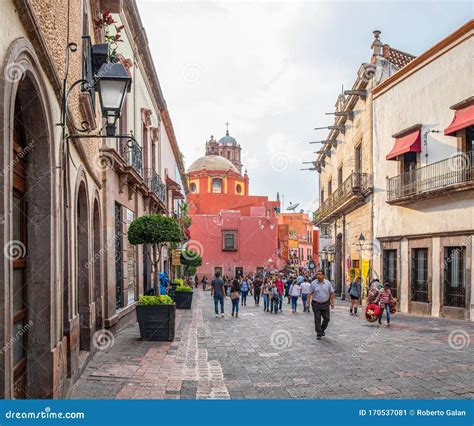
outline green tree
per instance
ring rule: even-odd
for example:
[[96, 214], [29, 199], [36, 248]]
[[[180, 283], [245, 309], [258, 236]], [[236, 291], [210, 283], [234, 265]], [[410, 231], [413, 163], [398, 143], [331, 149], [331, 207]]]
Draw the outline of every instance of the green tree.
[[168, 243], [180, 243], [183, 239], [183, 234], [179, 225], [175, 219], [171, 217], [154, 214], [136, 218], [129, 226], [128, 235], [128, 239], [131, 245], [148, 244], [152, 246], [152, 256], [148, 250], [147, 252], [153, 265], [154, 273], [154, 281], [159, 292], [159, 266], [161, 258], [162, 250]]
[[202, 265], [202, 258], [199, 253], [193, 250], [184, 250], [180, 256], [180, 261], [183, 266], [184, 264], [186, 276], [194, 275], [196, 272], [196, 268]]

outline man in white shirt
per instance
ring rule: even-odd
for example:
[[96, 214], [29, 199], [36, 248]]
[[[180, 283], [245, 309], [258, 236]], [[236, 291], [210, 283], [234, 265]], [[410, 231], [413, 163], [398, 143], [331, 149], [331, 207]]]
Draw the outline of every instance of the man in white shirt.
[[324, 278], [324, 274], [322, 270], [317, 270], [316, 279], [311, 284], [311, 293], [312, 299], [311, 303], [315, 322], [315, 328], [317, 336], [317, 340], [320, 340], [325, 335], [325, 331], [330, 321], [330, 311], [329, 307], [334, 308], [334, 291], [330, 282]]

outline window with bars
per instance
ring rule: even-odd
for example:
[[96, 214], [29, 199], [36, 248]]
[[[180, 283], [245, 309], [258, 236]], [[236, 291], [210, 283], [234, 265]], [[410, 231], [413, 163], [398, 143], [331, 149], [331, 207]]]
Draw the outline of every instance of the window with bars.
[[447, 306], [465, 308], [466, 304], [466, 247], [444, 247], [444, 305]]
[[223, 231], [222, 236], [223, 234], [223, 244], [222, 249], [225, 251], [236, 251], [237, 249], [237, 231]]
[[212, 192], [215, 193], [222, 193], [222, 179], [219, 179], [217, 178], [212, 180]]
[[383, 251], [383, 282], [389, 282], [391, 286], [391, 290], [393, 297], [398, 298], [397, 289], [397, 249], [387, 249]]
[[411, 301], [429, 303], [429, 293], [428, 270], [428, 248], [417, 248], [412, 250], [411, 279]]

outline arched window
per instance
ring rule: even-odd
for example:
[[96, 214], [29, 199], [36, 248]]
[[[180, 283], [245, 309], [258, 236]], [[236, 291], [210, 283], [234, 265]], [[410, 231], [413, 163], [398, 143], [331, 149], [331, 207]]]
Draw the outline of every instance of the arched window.
[[197, 187], [195, 183], [194, 182], [190, 184], [190, 189], [192, 193], [195, 193], [197, 189]]
[[212, 192], [215, 193], [222, 193], [222, 179], [217, 178], [212, 180]]

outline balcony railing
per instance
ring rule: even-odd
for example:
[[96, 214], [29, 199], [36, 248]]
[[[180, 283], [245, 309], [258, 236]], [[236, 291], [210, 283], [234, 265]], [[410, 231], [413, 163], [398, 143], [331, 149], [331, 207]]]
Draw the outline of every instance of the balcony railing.
[[353, 172], [328, 198], [313, 215], [313, 219], [314, 223], [318, 224], [343, 211], [350, 211], [357, 207], [358, 201], [362, 201], [372, 190], [372, 176], [366, 173], [357, 172]]
[[151, 191], [155, 193], [160, 200], [164, 203], [166, 202], [166, 186], [161, 179], [154, 169], [150, 168], [145, 169], [145, 180], [147, 185]]
[[120, 147], [120, 153], [122, 157], [126, 162], [130, 166], [134, 167], [139, 174], [143, 177], [143, 156], [141, 147], [139, 146], [137, 142], [131, 139], [119, 139]]
[[461, 189], [465, 186], [469, 188], [470, 184], [474, 184], [474, 170], [473, 151], [461, 152], [443, 160], [427, 165], [388, 179], [387, 184], [387, 203], [408, 202], [415, 196], [426, 195], [440, 195], [446, 189]]

